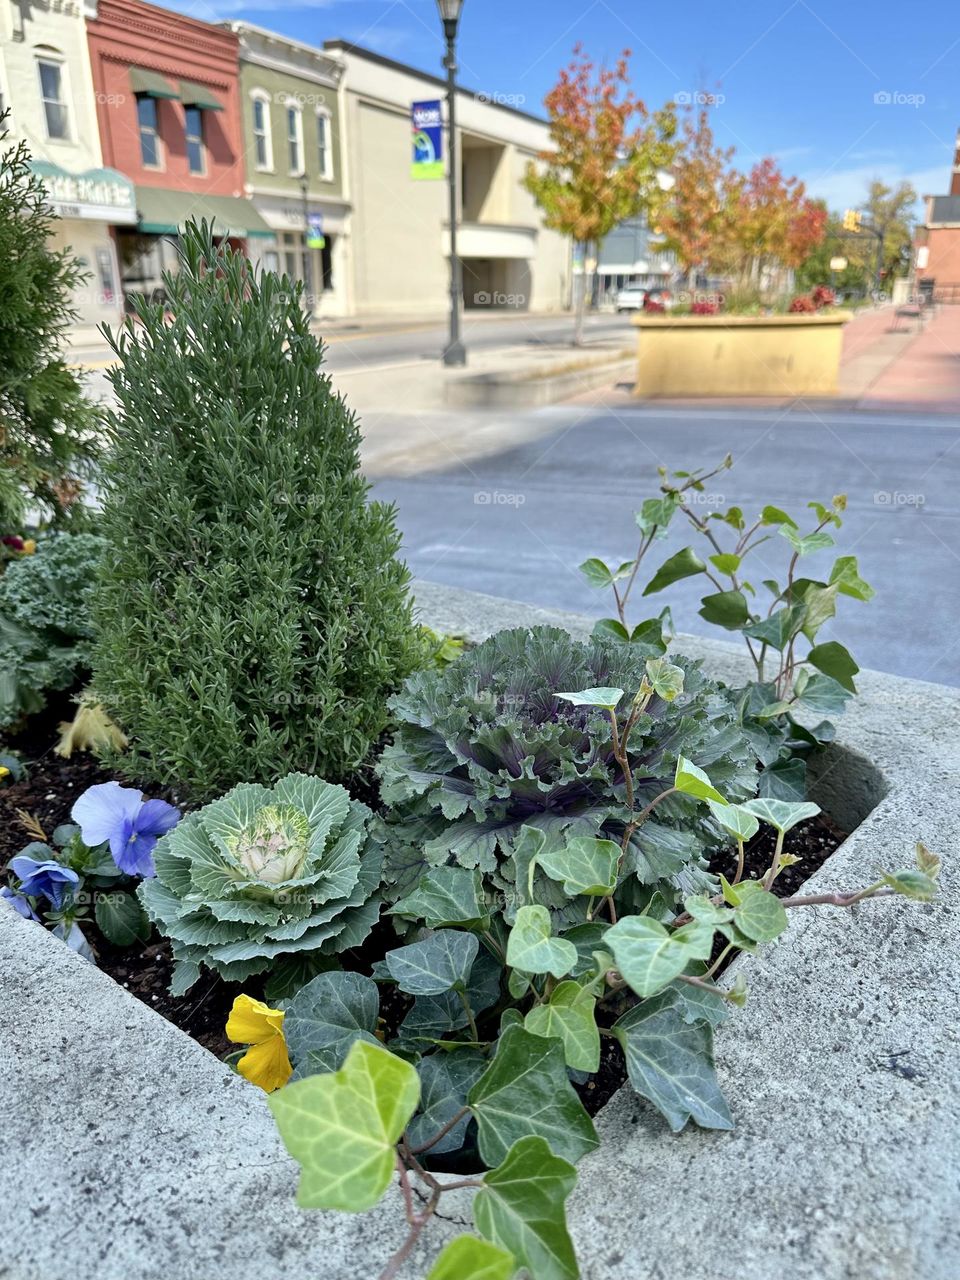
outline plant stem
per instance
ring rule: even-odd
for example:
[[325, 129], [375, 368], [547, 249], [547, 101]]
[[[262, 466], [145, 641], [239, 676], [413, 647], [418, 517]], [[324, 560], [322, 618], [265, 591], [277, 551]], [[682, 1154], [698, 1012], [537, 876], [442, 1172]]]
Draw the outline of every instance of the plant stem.
[[779, 872], [780, 868], [779, 864], [785, 835], [784, 831], [778, 831], [778, 835], [772, 861], [763, 881], [763, 886], [765, 890], [770, 890]]
[[418, 1155], [430, 1149], [445, 1137], [470, 1111], [470, 1107], [464, 1106], [428, 1141], [410, 1149], [411, 1155]]
[[802, 895], [781, 899], [781, 905], [786, 908], [814, 905], [832, 905], [845, 908], [850, 907], [869, 898], [895, 896], [896, 891], [880, 883], [854, 892], [842, 892]]
[[742, 839], [737, 838], [738, 854], [738, 861], [736, 874], [732, 883], [735, 885], [741, 880], [743, 874], [745, 862], [745, 856], [744, 843]]
[[690, 975], [680, 975], [679, 980], [688, 984], [692, 985], [724, 1000], [729, 998], [728, 993], [714, 986], [700, 978]]
[[466, 991], [460, 989], [458, 992], [468, 1019], [468, 1024], [474, 1041], [479, 1041], [479, 1037], [476, 1023], [472, 1009]]

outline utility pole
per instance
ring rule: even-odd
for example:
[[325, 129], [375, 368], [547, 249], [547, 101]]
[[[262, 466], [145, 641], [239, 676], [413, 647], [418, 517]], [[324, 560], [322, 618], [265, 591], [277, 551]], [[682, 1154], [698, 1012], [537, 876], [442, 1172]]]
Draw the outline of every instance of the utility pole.
[[466, 364], [466, 351], [461, 339], [462, 266], [457, 250], [457, 171], [455, 85], [457, 67], [455, 46], [457, 31], [463, 0], [437, 0], [446, 42], [446, 54], [443, 64], [447, 72], [449, 233], [450, 239], [450, 310], [449, 341], [443, 353], [443, 363], [447, 366], [462, 366]]

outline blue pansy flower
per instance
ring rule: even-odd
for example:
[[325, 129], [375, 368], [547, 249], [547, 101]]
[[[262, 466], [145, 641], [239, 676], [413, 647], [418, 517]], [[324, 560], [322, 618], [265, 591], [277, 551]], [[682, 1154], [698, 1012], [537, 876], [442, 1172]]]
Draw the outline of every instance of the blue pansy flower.
[[12, 907], [24, 918], [34, 920], [39, 920], [30, 903], [24, 895], [5, 885], [0, 890], [0, 896], [9, 902]]
[[20, 880], [20, 893], [33, 897], [45, 897], [58, 910], [63, 906], [65, 898], [79, 885], [80, 877], [76, 872], [54, 860], [39, 860], [27, 854], [21, 854], [11, 860], [9, 868]]
[[155, 876], [152, 854], [158, 839], [177, 824], [181, 815], [177, 808], [159, 799], [144, 800], [141, 791], [120, 786], [116, 781], [91, 786], [75, 801], [70, 816], [79, 825], [83, 842], [92, 848], [107, 841], [115, 863], [121, 872], [146, 878]]

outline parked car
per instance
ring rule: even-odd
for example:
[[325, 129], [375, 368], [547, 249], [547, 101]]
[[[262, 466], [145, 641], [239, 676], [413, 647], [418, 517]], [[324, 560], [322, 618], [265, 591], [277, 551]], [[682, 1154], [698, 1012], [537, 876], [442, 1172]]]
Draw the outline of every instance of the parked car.
[[616, 309], [618, 313], [642, 309], [647, 291], [639, 286], [628, 285], [618, 291], [616, 299]]

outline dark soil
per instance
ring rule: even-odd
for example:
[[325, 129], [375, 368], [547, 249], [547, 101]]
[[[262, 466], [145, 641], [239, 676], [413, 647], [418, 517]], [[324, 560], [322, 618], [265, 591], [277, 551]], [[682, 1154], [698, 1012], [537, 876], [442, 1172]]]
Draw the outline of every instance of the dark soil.
[[[91, 755], [81, 753], [65, 761], [53, 752], [57, 721], [72, 716], [71, 704], [66, 699], [42, 717], [35, 717], [22, 735], [4, 742], [3, 751], [16, 750], [28, 770], [25, 779], [0, 787], [0, 869], [31, 839], [39, 839], [38, 826], [48, 838], [57, 825], [67, 822], [75, 798], [91, 784], [115, 779], [130, 785], [130, 781], [103, 769]], [[206, 972], [186, 997], [175, 999], [167, 993], [173, 961], [167, 941], [154, 939], [141, 949], [112, 947], [90, 923], [84, 928], [101, 968], [133, 994], [221, 1058], [233, 1048], [223, 1031], [234, 997], [243, 989], [259, 998], [263, 980], [231, 985]], [[780, 873], [773, 890], [780, 896], [790, 896], [825, 862], [847, 835], [822, 815], [797, 825], [786, 837], [784, 851], [801, 859]], [[594, 1116], [626, 1080], [624, 1058], [616, 1040], [603, 1035], [600, 1070], [584, 1084], [574, 1086], [589, 1113]], [[746, 848], [745, 878], [760, 878], [770, 866], [776, 838], [773, 830], [764, 825]], [[365, 971], [398, 941], [389, 924], [380, 924], [356, 959], [356, 967]], [[378, 801], [372, 766], [363, 766], [347, 785], [354, 796], [374, 808]], [[383, 1019], [390, 1033], [402, 1019], [410, 1002], [399, 993], [392, 1001], [384, 990]], [[737, 869], [736, 848], [719, 851], [712, 859], [709, 868], [732, 879]], [[144, 788], [147, 794], [157, 794], [157, 788]]]

